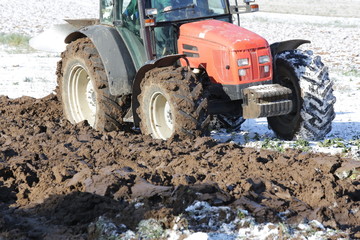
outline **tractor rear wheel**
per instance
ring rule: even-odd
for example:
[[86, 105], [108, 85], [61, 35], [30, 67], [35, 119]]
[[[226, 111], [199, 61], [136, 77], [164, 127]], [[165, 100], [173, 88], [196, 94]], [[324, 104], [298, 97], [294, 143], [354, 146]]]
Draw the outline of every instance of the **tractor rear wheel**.
[[272, 117], [268, 117], [268, 122], [271, 129], [281, 138], [291, 140], [295, 138], [299, 138], [309, 140], [316, 140], [323, 139], [331, 130], [332, 121], [335, 117], [334, 106], [336, 99], [333, 93], [333, 82], [328, 75], [328, 68], [322, 62], [320, 56], [313, 56], [311, 51], [292, 50], [279, 53], [275, 58], [275, 71], [274, 82], [292, 89], [293, 111], [287, 115]]
[[130, 98], [126, 96], [121, 98], [111, 95], [109, 91], [108, 82], [104, 67], [98, 52], [92, 42], [87, 38], [82, 38], [70, 43], [62, 54], [62, 59], [58, 63], [57, 75], [58, 77], [58, 97], [62, 102], [64, 113], [67, 119], [72, 123], [77, 123], [86, 120], [92, 127], [98, 130], [112, 131], [122, 128], [122, 119], [126, 108], [130, 107]]
[[155, 139], [168, 139], [174, 137], [178, 137], [182, 139], [187, 138], [193, 138], [199, 136], [203, 136], [208, 134], [209, 117], [207, 113], [207, 100], [201, 83], [196, 78], [194, 74], [183, 67], [164, 67], [153, 69], [147, 72], [141, 84], [141, 93], [138, 97], [139, 103], [139, 107], [137, 111], [141, 120], [140, 124], [140, 128], [143, 134], [151, 135]]

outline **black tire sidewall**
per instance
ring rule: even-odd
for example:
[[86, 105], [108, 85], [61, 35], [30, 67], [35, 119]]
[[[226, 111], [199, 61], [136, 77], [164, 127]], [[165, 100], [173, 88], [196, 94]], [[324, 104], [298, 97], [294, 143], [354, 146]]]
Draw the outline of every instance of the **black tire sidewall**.
[[[281, 121], [292, 114], [270, 118], [268, 118], [269, 125], [279, 137], [288, 140], [298, 139], [309, 140], [319, 140], [324, 138], [331, 130], [332, 126], [332, 122], [335, 117], [334, 105], [336, 98], [333, 94], [333, 86], [334, 82], [329, 78], [328, 69], [322, 61], [320, 56], [314, 56], [312, 51], [304, 51], [296, 49], [279, 53], [275, 56], [276, 65], [275, 68], [274, 78], [279, 84], [292, 89], [292, 94], [295, 107], [293, 111], [295, 117], [290, 122]], [[288, 75], [292, 85], [288, 85], [287, 82], [281, 84], [281, 74]]]
[[293, 110], [290, 114], [285, 115], [281, 116], [270, 117], [267, 119], [270, 127], [280, 138], [287, 140], [292, 140], [299, 129], [302, 119], [300, 114], [303, 102], [301, 89], [300, 85], [300, 81], [296, 75], [293, 68], [285, 61], [279, 58], [276, 62], [276, 75], [273, 82], [289, 88], [292, 90]]

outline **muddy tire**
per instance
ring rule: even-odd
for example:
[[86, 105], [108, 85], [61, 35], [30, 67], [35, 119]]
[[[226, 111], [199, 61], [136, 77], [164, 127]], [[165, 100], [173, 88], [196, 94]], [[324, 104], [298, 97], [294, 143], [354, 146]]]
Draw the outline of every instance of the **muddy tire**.
[[275, 58], [275, 71], [274, 82], [282, 85], [291, 89], [293, 93], [292, 98], [294, 102], [294, 107], [292, 112], [287, 115], [267, 118], [270, 127], [280, 138], [288, 140], [296, 139], [317, 140], [323, 139], [331, 130], [332, 121], [335, 117], [334, 106], [336, 99], [333, 93], [333, 82], [328, 75], [328, 68], [322, 62], [320, 56], [313, 56], [311, 51], [292, 50], [279, 53]]
[[57, 74], [59, 87], [57, 91], [58, 97], [62, 102], [64, 113], [67, 119], [72, 123], [77, 123], [86, 120], [94, 129], [109, 131], [117, 130], [122, 128], [122, 118], [130, 103], [130, 98], [127, 96], [121, 97], [112, 96], [109, 91], [108, 82], [104, 67], [98, 52], [92, 42], [86, 38], [82, 38], [70, 43], [65, 51], [61, 55], [62, 59], [58, 63]]
[[140, 127], [142, 133], [157, 139], [167, 139], [177, 137], [181, 139], [190, 138], [207, 135], [209, 131], [208, 127], [210, 119], [207, 113], [207, 99], [201, 83], [196, 79], [195, 75], [190, 72], [185, 68], [181, 67], [164, 67], [153, 69], [147, 72], [141, 84], [141, 93], [138, 97], [140, 107], [136, 110], [141, 120]]

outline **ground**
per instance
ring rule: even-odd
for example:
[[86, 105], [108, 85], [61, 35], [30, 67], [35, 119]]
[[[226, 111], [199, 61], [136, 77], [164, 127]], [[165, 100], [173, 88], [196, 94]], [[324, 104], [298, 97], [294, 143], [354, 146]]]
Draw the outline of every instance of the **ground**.
[[[336, 110], [337, 114], [332, 131], [326, 139], [333, 144], [324, 148], [326, 141], [297, 147], [298, 142], [279, 142], [268, 129], [264, 120], [246, 121], [239, 133], [229, 133], [224, 129], [212, 132], [211, 137], [197, 139], [190, 141], [178, 141], [174, 139], [168, 141], [154, 140], [135, 131], [105, 133], [92, 130], [85, 121], [73, 126], [63, 117], [61, 105], [54, 91], [56, 87], [55, 69], [60, 54], [42, 52], [0, 44], [0, 96], [0, 150], [0, 240], [19, 239], [237, 239], [360, 239], [360, 163], [358, 159], [359, 128], [358, 89], [360, 85], [360, 65], [359, 46], [351, 44], [359, 40], [358, 31], [360, 20], [356, 16], [360, 1], [332, 2], [332, 17], [324, 17], [326, 1], [321, 0], [309, 9], [310, 1], [299, 2], [282, 0], [275, 3], [259, 0], [266, 10], [280, 8], [282, 13], [310, 14], [311, 16], [282, 14], [265, 12], [242, 16], [242, 25], [260, 34], [272, 42], [294, 38], [310, 39], [313, 43], [306, 49], [312, 49], [330, 67], [330, 76], [335, 80]], [[54, 22], [61, 23], [60, 17], [74, 17], [78, 15], [70, 6], [83, 9], [97, 6], [91, 1], [56, 1], [56, 7], [52, 1], [31, 0], [0, 3], [2, 9], [1, 16], [9, 24], [2, 24], [0, 32], [7, 35], [13, 32], [35, 36]], [[94, 17], [98, 13], [94, 11], [84, 11], [84, 17]], [[10, 11], [15, 8], [28, 10], [28, 16], [21, 11]], [[289, 6], [296, 6], [296, 12], [289, 10]], [[10, 16], [19, 20], [12, 22]]]
[[[105, 133], [94, 131], [85, 121], [74, 126], [63, 118], [60, 102], [54, 94], [41, 99], [24, 97], [11, 100], [1, 96], [0, 167], [0, 239], [85, 239], [95, 234], [90, 225], [100, 219], [106, 218], [127, 230], [136, 231], [140, 220], [153, 218], [162, 222], [164, 228], [173, 227], [177, 215], [189, 220], [185, 209], [196, 201], [205, 201], [214, 206], [228, 206], [236, 210], [247, 210], [257, 223], [269, 222], [273, 223], [284, 222], [293, 226], [315, 220], [330, 228], [346, 231], [353, 237], [360, 237], [358, 224], [360, 220], [359, 201], [360, 190], [359, 177], [353, 170], [360, 167], [360, 162], [349, 159], [321, 154], [306, 153], [296, 150], [288, 150], [284, 153], [250, 148], [244, 148], [232, 143], [219, 143], [211, 138], [199, 138], [193, 141], [155, 140], [134, 132], [119, 132]], [[190, 222], [190, 229], [198, 227]], [[336, 237], [347, 235], [339, 232]], [[279, 213], [284, 213], [283, 219]]]

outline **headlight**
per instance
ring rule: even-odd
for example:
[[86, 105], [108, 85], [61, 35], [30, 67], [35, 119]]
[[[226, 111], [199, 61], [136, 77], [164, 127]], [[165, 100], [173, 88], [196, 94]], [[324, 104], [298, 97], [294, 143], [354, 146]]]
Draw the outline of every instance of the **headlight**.
[[269, 63], [270, 61], [270, 57], [267, 55], [263, 55], [265, 56], [260, 56], [259, 59], [259, 63], [262, 64]]
[[264, 72], [266, 73], [270, 72], [270, 66], [269, 65], [265, 65], [264, 68]]
[[240, 69], [239, 72], [239, 76], [243, 77], [246, 76], [247, 72], [247, 70], [245, 69]]
[[249, 59], [245, 58], [243, 59], [238, 59], [238, 61], [237, 62], [239, 67], [245, 66], [249, 65]]

